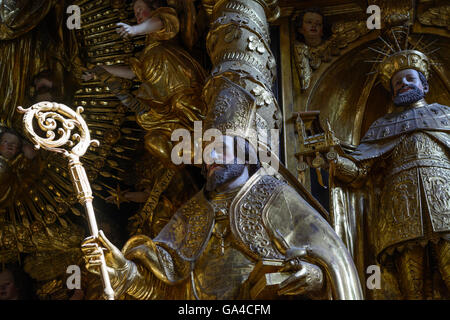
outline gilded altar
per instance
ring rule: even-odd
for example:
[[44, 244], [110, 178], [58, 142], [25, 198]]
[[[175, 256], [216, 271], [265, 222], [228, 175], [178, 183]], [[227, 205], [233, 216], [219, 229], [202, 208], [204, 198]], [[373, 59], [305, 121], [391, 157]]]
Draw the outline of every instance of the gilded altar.
[[[22, 298], [51, 299], [101, 299], [101, 278], [86, 269], [81, 244], [89, 234], [89, 225], [74, 190], [71, 171], [64, 159], [48, 150], [34, 150], [16, 107], [28, 108], [44, 100], [64, 104], [76, 110], [80, 105], [91, 136], [100, 143], [89, 147], [81, 160], [93, 192], [93, 206], [99, 227], [135, 266], [126, 276], [135, 281], [112, 280], [119, 299], [207, 299], [254, 298], [251, 278], [266, 260], [275, 261], [264, 281], [288, 278], [283, 262], [289, 245], [313, 247], [304, 258], [313, 271], [308, 279], [320, 278], [321, 289], [298, 296], [309, 299], [404, 299], [401, 290], [410, 279], [395, 272], [391, 258], [400, 252], [410, 252], [409, 241], [429, 248], [438, 259], [424, 270], [423, 291], [416, 299], [448, 299], [450, 258], [448, 246], [450, 189], [449, 134], [450, 116], [449, 31], [450, 7], [443, 1], [370, 1], [220, 0], [145, 1], [117, 0], [13, 1], [0, 1], [0, 138], [5, 147], [0, 154], [0, 263], [13, 271], [18, 269], [36, 289]], [[278, 130], [279, 147], [269, 151], [283, 167], [275, 174], [250, 178], [259, 181], [264, 197], [251, 197], [244, 189], [212, 199], [204, 199], [205, 168], [192, 162], [174, 166], [172, 149], [177, 143], [170, 135], [178, 129], [195, 136], [197, 122], [208, 125], [258, 143], [270, 129]], [[387, 84], [393, 75], [380, 72], [377, 65], [404, 46], [426, 54], [428, 89], [425, 105], [410, 112], [396, 110]], [[374, 290], [366, 287], [367, 267], [380, 265], [382, 289]], [[295, 225], [309, 219], [324, 233], [333, 254], [322, 254], [323, 244], [313, 236], [314, 228]], [[67, 287], [68, 267], [80, 266], [81, 290]], [[380, 29], [370, 27], [368, 6], [380, 8]], [[246, 120], [257, 128], [252, 136], [248, 127], [238, 131]], [[43, 134], [52, 124], [46, 122], [36, 133]], [[154, 25], [142, 23], [146, 7], [151, 13], [145, 18]], [[172, 284], [184, 281], [184, 285], [170, 292]], [[80, 29], [70, 24], [69, 19], [79, 19]], [[225, 278], [218, 277], [217, 269], [229, 272]], [[312, 236], [300, 239], [296, 232], [306, 232]], [[419, 253], [411, 251], [411, 258], [424, 259]], [[178, 154], [194, 161], [195, 154]], [[13, 155], [4, 156], [13, 146], [17, 148]], [[279, 221], [291, 221], [291, 230]], [[278, 209], [263, 209], [268, 203]], [[288, 211], [310, 212], [308, 216]]]

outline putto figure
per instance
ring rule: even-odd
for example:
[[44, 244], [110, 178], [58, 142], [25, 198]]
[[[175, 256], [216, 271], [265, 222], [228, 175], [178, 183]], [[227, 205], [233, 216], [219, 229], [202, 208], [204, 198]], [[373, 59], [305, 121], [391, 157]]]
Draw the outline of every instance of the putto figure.
[[[339, 181], [348, 187], [351, 193], [357, 190], [364, 190], [365, 203], [370, 205], [367, 217], [369, 248], [373, 248], [375, 256], [385, 272], [389, 279], [398, 279], [398, 283], [387, 279], [384, 285], [388, 296], [400, 288], [401, 298], [412, 299], [426, 299], [445, 294], [445, 286], [450, 289], [450, 162], [449, 154], [450, 140], [450, 107], [436, 103], [428, 104], [424, 98], [429, 90], [430, 59], [418, 50], [404, 50], [390, 53], [380, 64], [379, 73], [383, 86], [392, 93], [392, 98], [397, 110], [380, 118], [373, 123], [354, 152], [346, 156], [340, 156], [335, 164], [334, 173]], [[348, 232], [354, 224], [352, 214], [335, 218], [342, 235], [351, 248], [356, 248], [356, 237]]]
[[295, 22], [294, 21], [297, 38], [294, 44], [293, 52], [300, 82], [301, 88], [307, 90], [309, 87], [313, 70], [318, 69], [323, 59], [324, 61], [329, 60], [330, 52], [328, 43], [324, 44], [326, 40], [331, 32], [324, 18], [322, 11], [318, 8], [309, 8], [300, 13]]
[[[181, 26], [175, 9], [165, 6], [165, 1], [137, 0], [132, 3], [138, 25], [132, 26], [120, 22], [117, 31], [124, 38], [146, 35], [146, 47], [134, 58], [130, 59], [130, 66], [105, 66], [97, 67], [84, 75], [84, 80], [91, 80], [95, 74], [109, 86], [125, 106], [136, 112], [136, 120], [141, 127], [147, 131], [145, 138], [146, 149], [154, 156], [169, 166], [173, 165], [170, 160], [172, 147], [171, 136], [174, 129], [183, 128], [193, 131], [193, 123], [203, 119], [206, 112], [206, 107], [201, 98], [201, 92], [205, 77], [205, 72], [197, 61], [174, 40], [180, 31]], [[139, 89], [131, 95], [121, 79], [129, 80], [136, 78], [141, 82]]]

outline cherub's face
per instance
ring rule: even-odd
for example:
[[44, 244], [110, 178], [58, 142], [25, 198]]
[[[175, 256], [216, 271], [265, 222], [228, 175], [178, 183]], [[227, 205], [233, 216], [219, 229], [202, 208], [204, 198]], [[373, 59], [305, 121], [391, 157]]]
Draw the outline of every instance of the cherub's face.
[[301, 27], [298, 32], [302, 33], [305, 37], [312, 38], [310, 37], [318, 38], [322, 38], [323, 34], [323, 18], [320, 14], [313, 12], [306, 12], [303, 17], [303, 22]]
[[40, 88], [52, 88], [53, 86], [53, 82], [50, 80], [46, 78], [39, 78], [35, 80], [34, 83], [36, 90], [36, 91], [43, 90]]
[[136, 1], [133, 8], [134, 10], [135, 16], [137, 20], [137, 23], [140, 24], [145, 21], [150, 17], [151, 11], [151, 10], [146, 3], [142, 0], [137, 0], [139, 1]]
[[0, 139], [0, 154], [7, 159], [12, 159], [18, 154], [20, 145], [20, 139], [16, 135], [8, 133], [4, 133]]
[[10, 271], [6, 270], [0, 273], [0, 300], [16, 300], [18, 295], [18, 291], [15, 285], [13, 276]]

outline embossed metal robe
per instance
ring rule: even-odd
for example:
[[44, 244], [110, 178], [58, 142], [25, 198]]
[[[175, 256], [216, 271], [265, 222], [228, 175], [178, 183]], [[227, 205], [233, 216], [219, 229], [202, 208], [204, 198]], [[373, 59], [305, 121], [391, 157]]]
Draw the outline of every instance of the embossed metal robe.
[[126, 293], [138, 299], [232, 299], [247, 297], [245, 282], [257, 261], [262, 258], [284, 259], [283, 255], [275, 244], [275, 238], [280, 239], [289, 247], [306, 248], [310, 259], [324, 270], [328, 287], [332, 289], [334, 299], [362, 299], [362, 292], [354, 264], [345, 246], [324, 218], [315, 210], [289, 185], [269, 175], [262, 174], [260, 169], [233, 197], [223, 200], [209, 200], [205, 197], [204, 190], [200, 192], [179, 210], [154, 240], [144, 236], [132, 237], [122, 250], [128, 259], [135, 262], [135, 269], [114, 286], [119, 295]]
[[[450, 225], [450, 107], [435, 103], [427, 105], [422, 99], [416, 106], [403, 111], [386, 115], [374, 122], [356, 150], [348, 156], [352, 163], [341, 163], [337, 177], [348, 178], [344, 186], [337, 181], [332, 193], [332, 201], [333, 225], [352, 253], [360, 272], [364, 272], [366, 264], [376, 263], [367, 255], [372, 255], [380, 261], [384, 260], [386, 253], [390, 254], [406, 245], [417, 243], [422, 245], [441, 238], [449, 239]], [[366, 186], [361, 188], [363, 180]]]
[[134, 93], [139, 100], [150, 107], [147, 112], [136, 115], [136, 119], [140, 126], [148, 131], [158, 130], [170, 136], [173, 130], [181, 127], [193, 131], [193, 122], [202, 119], [206, 111], [206, 107], [200, 98], [205, 75], [204, 71], [200, 64], [183, 49], [173, 41], [179, 32], [180, 26], [176, 11], [172, 8], [162, 7], [152, 12], [151, 17], [158, 17], [164, 26], [161, 30], [147, 35], [146, 46], [135, 58], [130, 58], [130, 67], [142, 83], [138, 90]]
[[450, 108], [436, 103], [407, 110], [397, 114], [391, 114], [377, 120], [369, 129], [361, 144], [351, 156], [360, 161], [372, 161], [376, 159], [376, 163], [383, 172], [383, 179], [379, 183], [381, 191], [379, 209], [373, 212], [373, 220], [376, 224], [376, 230], [374, 234], [375, 248], [378, 255], [385, 249], [408, 240], [431, 240], [432, 234], [438, 232], [442, 233], [450, 232]]

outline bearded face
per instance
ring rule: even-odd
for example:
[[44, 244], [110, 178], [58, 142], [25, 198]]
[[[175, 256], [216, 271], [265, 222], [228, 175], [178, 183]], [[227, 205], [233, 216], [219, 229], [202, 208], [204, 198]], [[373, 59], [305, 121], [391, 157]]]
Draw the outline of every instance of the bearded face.
[[397, 72], [392, 78], [391, 81], [393, 93], [393, 101], [396, 106], [406, 106], [423, 99], [428, 91], [428, 84], [424, 84], [419, 74], [416, 70], [412, 69], [408, 69]]
[[223, 136], [222, 144], [212, 150], [208, 160], [203, 167], [203, 174], [206, 179], [206, 183], [205, 187], [206, 191], [213, 191], [219, 188], [222, 189], [226, 189], [228, 184], [230, 186], [234, 181], [243, 175], [248, 163], [245, 159], [249, 157], [247, 148], [244, 146], [248, 145], [242, 138], [238, 137]]
[[245, 168], [245, 164], [239, 164], [233, 163], [235, 164], [214, 164], [209, 167], [206, 176], [206, 183], [205, 187], [206, 191], [212, 191], [219, 187], [220, 187], [232, 181], [238, 177], [241, 176]]
[[394, 104], [397, 106], [406, 106], [411, 105], [411, 104], [424, 98], [425, 96], [424, 91], [418, 87], [412, 84], [411, 84], [407, 87], [407, 91], [397, 93], [397, 94], [393, 99]]

